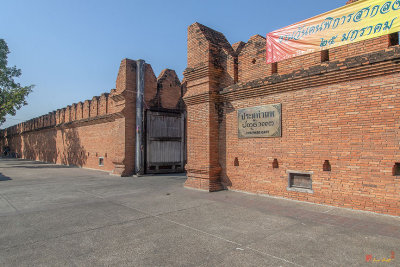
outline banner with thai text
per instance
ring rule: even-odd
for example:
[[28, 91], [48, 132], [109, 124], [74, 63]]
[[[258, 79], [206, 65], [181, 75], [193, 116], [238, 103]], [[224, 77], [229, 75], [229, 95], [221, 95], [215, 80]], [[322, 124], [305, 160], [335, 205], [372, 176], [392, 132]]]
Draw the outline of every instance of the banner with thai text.
[[400, 31], [400, 0], [359, 0], [359, 1], [289, 26], [267, 34], [266, 47], [267, 63], [271, 63], [276, 62], [293, 57], [352, 43]]

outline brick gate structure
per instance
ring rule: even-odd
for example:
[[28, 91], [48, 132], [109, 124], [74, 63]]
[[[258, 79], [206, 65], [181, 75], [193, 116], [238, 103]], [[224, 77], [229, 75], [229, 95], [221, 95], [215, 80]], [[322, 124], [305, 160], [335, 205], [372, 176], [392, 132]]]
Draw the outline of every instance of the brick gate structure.
[[[48, 114], [8, 128], [0, 132], [0, 148], [9, 147], [11, 151], [21, 158], [102, 170], [111, 172], [112, 174], [125, 176], [134, 174], [135, 168], [136, 104], [137, 68], [137, 61], [124, 58], [121, 63], [116, 81], [116, 88], [107, 93], [94, 97], [90, 100], [73, 104], [65, 108], [59, 109]], [[182, 98], [184, 90], [174, 70], [164, 69], [156, 79], [151, 65], [145, 63], [144, 80], [144, 109], [162, 112], [183, 112], [185, 108]]]
[[[252, 36], [247, 43], [239, 42], [231, 45], [223, 34], [198, 23], [188, 27], [188, 47], [187, 68], [184, 73], [187, 89], [184, 99], [187, 106], [188, 157], [186, 186], [209, 191], [228, 189], [283, 197], [298, 200], [396, 215], [400, 215], [400, 52], [397, 33], [293, 58], [272, 64], [266, 64], [266, 39], [259, 35]], [[238, 138], [238, 109], [281, 103], [282, 128], [281, 137], [269, 138]]]

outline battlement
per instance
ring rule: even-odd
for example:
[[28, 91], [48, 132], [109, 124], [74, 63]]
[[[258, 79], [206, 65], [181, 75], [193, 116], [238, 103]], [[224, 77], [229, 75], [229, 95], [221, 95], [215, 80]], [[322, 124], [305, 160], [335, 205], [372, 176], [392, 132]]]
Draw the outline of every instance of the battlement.
[[[382, 51], [391, 47], [399, 46], [398, 33], [391, 34], [346, 45], [291, 58], [276, 63], [266, 64], [266, 38], [260, 35], [253, 35], [246, 43], [241, 41], [231, 45], [222, 34], [199, 23], [195, 23], [188, 27], [188, 67], [184, 73], [186, 79], [190, 81], [194, 78], [201, 77], [208, 73], [213, 72], [220, 76], [219, 81], [223, 87], [238, 83], [242, 83], [275, 75], [283, 75], [305, 70], [323, 64], [329, 65], [330, 62], [336, 62], [345, 61], [346, 59], [367, 54], [378, 51]], [[222, 75], [217, 74], [218, 70]]]
[[111, 107], [114, 105], [113, 100], [110, 96], [113, 94], [104, 93], [100, 96], [96, 96], [89, 100], [85, 100], [84, 102], [74, 103], [64, 108], [58, 109], [49, 113], [18, 124], [5, 129], [1, 131], [1, 136], [7, 136], [21, 134], [27, 132], [40, 130], [48, 128], [65, 126], [91, 118], [99, 118], [102, 116], [115, 113]]

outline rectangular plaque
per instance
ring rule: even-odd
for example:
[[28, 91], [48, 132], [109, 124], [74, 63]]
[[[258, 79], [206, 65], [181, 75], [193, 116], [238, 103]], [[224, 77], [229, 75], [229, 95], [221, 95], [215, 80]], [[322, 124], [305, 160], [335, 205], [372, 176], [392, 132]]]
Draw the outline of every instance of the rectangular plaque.
[[238, 111], [238, 134], [239, 138], [246, 138], [269, 137], [281, 137], [281, 104], [270, 104], [272, 105], [267, 105], [248, 108], [240, 109]]

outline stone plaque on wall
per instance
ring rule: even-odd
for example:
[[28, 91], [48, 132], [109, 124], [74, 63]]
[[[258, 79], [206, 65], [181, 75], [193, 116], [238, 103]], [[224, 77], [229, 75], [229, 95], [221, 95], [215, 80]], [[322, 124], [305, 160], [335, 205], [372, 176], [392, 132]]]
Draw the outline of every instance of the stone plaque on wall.
[[270, 104], [272, 105], [267, 105], [248, 108], [240, 109], [238, 111], [238, 134], [239, 138], [246, 138], [269, 137], [281, 137], [281, 104]]

